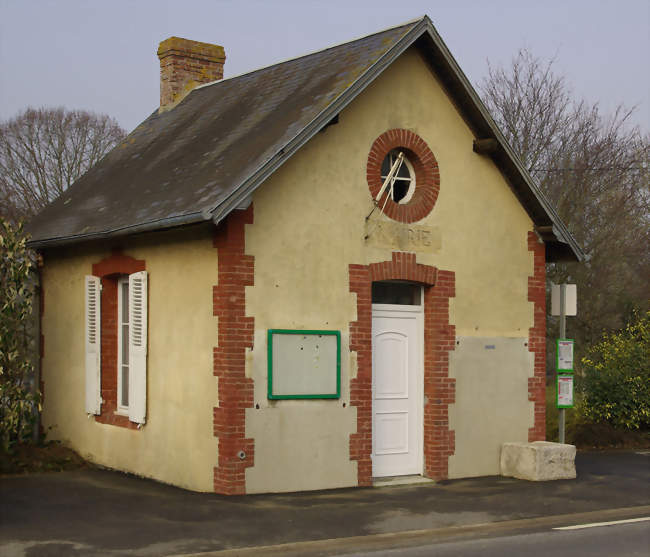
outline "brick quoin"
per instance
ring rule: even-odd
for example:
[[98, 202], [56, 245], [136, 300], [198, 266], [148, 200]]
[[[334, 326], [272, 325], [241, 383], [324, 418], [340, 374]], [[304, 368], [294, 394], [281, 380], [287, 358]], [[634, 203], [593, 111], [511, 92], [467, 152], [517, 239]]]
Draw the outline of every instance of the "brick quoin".
[[[253, 407], [253, 381], [245, 376], [246, 348], [252, 349], [254, 337], [254, 318], [245, 316], [245, 287], [254, 285], [254, 257], [245, 254], [245, 225], [253, 223], [253, 205], [244, 211], [233, 211], [217, 229], [213, 244], [218, 251], [218, 285], [213, 286], [213, 314], [218, 317], [218, 346], [214, 348], [213, 357], [214, 374], [218, 379], [218, 392], [219, 406], [213, 409], [214, 434], [218, 439], [218, 463], [214, 470], [214, 491], [224, 495], [244, 494], [246, 490], [245, 481], [245, 468], [254, 466], [254, 439], [245, 438], [245, 410]], [[242, 460], [239, 455], [241, 450], [246, 454]]]
[[101, 299], [101, 393], [102, 400], [101, 414], [95, 417], [96, 422], [133, 429], [137, 429], [138, 425], [130, 421], [127, 416], [116, 414], [117, 408], [117, 374], [118, 336], [117, 281], [120, 276], [146, 270], [145, 261], [132, 258], [123, 254], [119, 250], [115, 250], [111, 256], [97, 263], [92, 265], [92, 275], [100, 277], [102, 286]]
[[424, 339], [425, 344], [424, 357], [424, 394], [426, 402], [424, 408], [424, 447], [425, 475], [433, 479], [440, 480], [448, 478], [448, 457], [455, 453], [455, 432], [449, 429], [449, 405], [455, 403], [456, 385], [455, 379], [449, 377], [449, 352], [455, 349], [456, 334], [455, 326], [450, 324], [449, 311], [449, 299], [455, 296], [455, 273], [451, 271], [438, 270], [435, 286], [425, 290], [424, 311]]
[[449, 298], [455, 297], [455, 276], [453, 272], [439, 270], [433, 267], [416, 263], [415, 253], [393, 252], [392, 260], [368, 265], [349, 264], [349, 290], [357, 295], [357, 320], [350, 323], [350, 350], [357, 352], [357, 376], [350, 381], [350, 404], [357, 408], [357, 431], [350, 435], [350, 459], [358, 462], [358, 486], [372, 486], [372, 305], [371, 294], [372, 282], [387, 280], [406, 280], [422, 284], [424, 288], [424, 392], [426, 402], [423, 415], [424, 423], [424, 475], [436, 479], [445, 479], [448, 475], [448, 457], [454, 453], [454, 432], [449, 429], [448, 406], [455, 402], [455, 380], [449, 377], [449, 351], [455, 349], [455, 327], [449, 324]]
[[384, 159], [391, 150], [398, 148], [403, 151], [412, 165], [416, 176], [416, 187], [412, 198], [406, 203], [396, 203], [388, 196], [389, 192], [385, 192], [379, 200], [378, 205], [386, 215], [397, 221], [405, 223], [411, 223], [422, 219], [432, 211], [438, 197], [440, 186], [440, 178], [438, 164], [432, 152], [424, 140], [411, 131], [403, 129], [391, 129], [379, 136], [372, 145], [368, 158], [366, 171], [368, 186], [374, 200], [380, 190], [383, 183], [381, 176], [381, 166]]
[[546, 277], [545, 268], [545, 246], [533, 231], [528, 231], [528, 250], [533, 252], [534, 267], [532, 276], [528, 276], [528, 300], [534, 304], [534, 325], [529, 330], [528, 350], [534, 353], [534, 374], [528, 381], [528, 400], [534, 402], [534, 427], [529, 428], [528, 437], [529, 442], [546, 440], [545, 402], [546, 380], [546, 300], [545, 281]]

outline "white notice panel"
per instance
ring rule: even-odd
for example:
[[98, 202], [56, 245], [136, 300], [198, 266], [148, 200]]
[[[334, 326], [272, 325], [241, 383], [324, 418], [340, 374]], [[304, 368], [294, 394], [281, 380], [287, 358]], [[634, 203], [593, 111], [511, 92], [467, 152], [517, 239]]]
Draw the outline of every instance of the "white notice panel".
[[574, 341], [571, 339], [557, 339], [557, 372], [572, 372], [574, 363]]
[[320, 398], [338, 398], [340, 394], [340, 331], [308, 331], [277, 329], [268, 330], [268, 399]]
[[574, 377], [570, 375], [561, 375], [557, 377], [557, 408], [573, 408]]

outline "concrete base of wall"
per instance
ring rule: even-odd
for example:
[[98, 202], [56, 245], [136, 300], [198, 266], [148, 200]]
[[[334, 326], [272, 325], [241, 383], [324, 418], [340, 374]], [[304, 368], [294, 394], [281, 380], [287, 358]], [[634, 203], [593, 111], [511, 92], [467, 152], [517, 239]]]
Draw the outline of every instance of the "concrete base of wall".
[[534, 481], [542, 481], [562, 479], [576, 479], [575, 462], [576, 448], [572, 445], [540, 441], [530, 443], [516, 442], [502, 444], [500, 460], [501, 475], [505, 476]]

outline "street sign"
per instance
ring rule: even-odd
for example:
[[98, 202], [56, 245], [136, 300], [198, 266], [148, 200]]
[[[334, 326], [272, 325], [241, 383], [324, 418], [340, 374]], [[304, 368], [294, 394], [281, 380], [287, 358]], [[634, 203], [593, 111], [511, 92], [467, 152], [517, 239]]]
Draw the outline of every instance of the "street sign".
[[574, 340], [570, 339], [557, 339], [557, 368], [558, 373], [573, 373], [574, 369]]
[[565, 286], [565, 316], [577, 316], [577, 286], [574, 284], [559, 285], [553, 284], [551, 291], [551, 315], [556, 316], [561, 316], [561, 286]]
[[574, 404], [574, 377], [571, 375], [557, 375], [557, 407], [560, 409], [573, 408]]

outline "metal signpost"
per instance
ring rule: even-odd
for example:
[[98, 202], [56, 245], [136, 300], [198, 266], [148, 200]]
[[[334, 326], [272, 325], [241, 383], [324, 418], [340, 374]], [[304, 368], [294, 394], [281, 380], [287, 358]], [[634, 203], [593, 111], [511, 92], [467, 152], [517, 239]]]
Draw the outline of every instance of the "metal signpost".
[[565, 408], [573, 408], [573, 371], [574, 367], [573, 362], [574, 345], [573, 340], [566, 338], [566, 315], [575, 316], [577, 312], [577, 293], [575, 285], [552, 285], [552, 315], [560, 315], [560, 325], [559, 338], [557, 342], [557, 357], [556, 362], [557, 382], [556, 399], [559, 412], [559, 443], [565, 443]]

